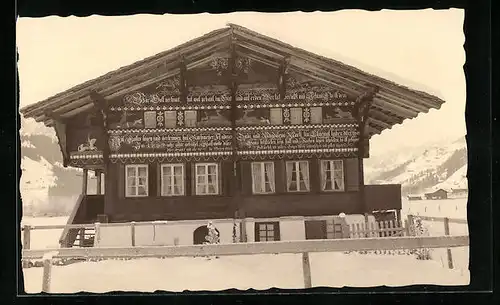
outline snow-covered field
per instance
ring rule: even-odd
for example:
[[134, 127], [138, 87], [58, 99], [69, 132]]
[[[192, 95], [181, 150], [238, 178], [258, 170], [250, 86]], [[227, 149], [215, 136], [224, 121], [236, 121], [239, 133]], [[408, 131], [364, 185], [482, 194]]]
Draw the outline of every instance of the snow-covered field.
[[[174, 291], [193, 290], [221, 290], [233, 288], [242, 289], [267, 289], [272, 287], [285, 288], [303, 288], [302, 256], [298, 254], [282, 254], [274, 255], [231, 256], [208, 260], [204, 258], [139, 259], [126, 261], [114, 260], [79, 263], [66, 266], [54, 266], [52, 271], [51, 292], [56, 293], [126, 291], [138, 291], [151, 292], [157, 290]], [[385, 256], [333, 253], [310, 253], [312, 286], [342, 287], [347, 286], [355, 287], [390, 286], [401, 286], [428, 283], [443, 285], [467, 285], [469, 281], [469, 274], [460, 270], [451, 270], [443, 268], [436, 261], [418, 261], [411, 256]], [[41, 291], [42, 268], [30, 268], [24, 270], [26, 292], [36, 293]]]
[[[409, 214], [418, 216], [443, 217], [467, 220], [467, 198], [461, 198], [459, 199], [435, 200], [423, 200], [413, 201], [403, 200], [402, 218], [405, 219]], [[457, 269], [468, 271], [469, 253], [469, 247], [451, 248], [454, 266]], [[445, 235], [444, 226], [443, 222], [439, 221], [422, 221], [424, 226], [428, 231], [430, 236], [441, 236]], [[468, 235], [468, 225], [449, 222], [450, 235]], [[431, 255], [433, 260], [447, 267], [447, 258], [446, 249], [433, 249]]]
[[[289, 254], [274, 255], [232, 256], [209, 260], [202, 258], [139, 259], [126, 261], [117, 260], [77, 263], [65, 266], [53, 266], [51, 288], [54, 293], [68, 293], [82, 291], [94, 292], [123, 291], [150, 291], [161, 290], [172, 291], [195, 290], [222, 290], [232, 288], [245, 289], [292, 288], [303, 288], [303, 279], [301, 255]], [[360, 287], [385, 285], [390, 286], [401, 286], [417, 284], [464, 285], [469, 284], [468, 259], [468, 248], [452, 248], [455, 270], [447, 269], [446, 249], [432, 249], [432, 260], [420, 261], [409, 255], [389, 255], [329, 253], [310, 253], [312, 286], [341, 287], [345, 286]], [[404, 218], [408, 214], [466, 219], [466, 199], [456, 199], [455, 200], [404, 202], [402, 214]], [[32, 248], [49, 248], [56, 247], [61, 230], [46, 230], [32, 233]], [[29, 268], [24, 270], [25, 288], [28, 293], [40, 293], [43, 268]], [[39, 218], [24, 217], [22, 223], [37, 224], [66, 224], [67, 217]], [[442, 223], [424, 222], [431, 235], [443, 235]], [[467, 225], [451, 225], [451, 235], [467, 234]]]

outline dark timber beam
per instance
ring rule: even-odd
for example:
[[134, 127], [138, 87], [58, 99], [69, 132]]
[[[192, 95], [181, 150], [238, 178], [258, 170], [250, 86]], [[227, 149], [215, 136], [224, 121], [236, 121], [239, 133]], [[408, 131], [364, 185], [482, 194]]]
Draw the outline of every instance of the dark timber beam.
[[179, 66], [180, 70], [180, 100], [182, 103], [186, 103], [187, 101], [188, 90], [187, 89], [188, 85], [187, 84], [187, 74], [186, 61], [184, 55], [180, 54], [180, 62]]
[[284, 100], [285, 99], [286, 91], [286, 87], [288, 72], [289, 71], [290, 57], [285, 57], [282, 62], [280, 69], [278, 84], [279, 91], [280, 95], [280, 100]]
[[[365, 131], [367, 124], [367, 120], [369, 111], [372, 103], [375, 96], [380, 89], [377, 87], [369, 87], [367, 91], [363, 92], [356, 100], [355, 116], [357, 120], [358, 124], [359, 137], [358, 146], [358, 152], [359, 186], [360, 203], [362, 208], [365, 215], [372, 212], [371, 210], [370, 212], [366, 203], [365, 191], [364, 174], [364, 164], [363, 164], [365, 153], [365, 141], [368, 140], [365, 136]], [[366, 216], [364, 220], [367, 220]]]

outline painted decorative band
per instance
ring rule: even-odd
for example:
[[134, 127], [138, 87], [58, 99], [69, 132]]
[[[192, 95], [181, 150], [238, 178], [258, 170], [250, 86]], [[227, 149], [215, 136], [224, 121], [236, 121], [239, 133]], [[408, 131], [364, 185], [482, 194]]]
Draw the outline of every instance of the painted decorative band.
[[256, 130], [279, 129], [299, 129], [328, 128], [353, 128], [357, 126], [357, 124], [349, 123], [345, 124], [331, 124], [297, 125], [277, 125], [255, 126], [250, 126], [236, 127], [236, 130]]
[[114, 107], [110, 107], [111, 112], [112, 111], [137, 111], [148, 110], [152, 111], [157, 110], [155, 111], [168, 110], [196, 110], [201, 109], [199, 110], [208, 109], [229, 109], [232, 107], [229, 105], [201, 105], [199, 106], [153, 106], [132, 106]]
[[70, 159], [92, 159], [103, 158], [103, 155], [101, 154], [80, 154], [82, 155], [76, 154], [72, 154], [71, 156], [70, 154]]
[[177, 128], [149, 129], [116, 129], [108, 130], [109, 135], [110, 134], [135, 133], [147, 133], [168, 132], [188, 132], [211, 131], [230, 131], [232, 127], [206, 127], [198, 128], [194, 127], [196, 128]]
[[187, 153], [133, 153], [115, 154], [111, 154], [110, 157], [113, 158], [127, 158], [136, 157], [140, 158], [161, 157], [174, 157], [197, 156], [211, 156], [230, 155], [233, 153], [231, 152], [198, 152], [194, 153], [191, 152]]
[[339, 153], [344, 152], [355, 152], [359, 149], [355, 148], [336, 148], [334, 149], [308, 149], [286, 150], [272, 150], [262, 151], [264, 150], [258, 151], [237, 151], [238, 155], [252, 155], [271, 154], [292, 153], [322, 153], [335, 152]]
[[256, 108], [268, 108], [291, 107], [305, 107], [328, 106], [350, 106], [355, 105], [355, 102], [309, 102], [305, 103], [267, 103], [251, 104], [237, 105], [237, 108], [249, 109]]

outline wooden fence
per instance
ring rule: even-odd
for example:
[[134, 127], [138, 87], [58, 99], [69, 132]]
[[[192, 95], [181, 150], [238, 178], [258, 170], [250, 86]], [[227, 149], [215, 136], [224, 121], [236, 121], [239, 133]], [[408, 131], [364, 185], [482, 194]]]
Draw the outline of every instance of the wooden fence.
[[289, 253], [302, 254], [302, 264], [305, 288], [312, 288], [310, 260], [309, 253], [316, 252], [335, 252], [403, 249], [436, 248], [464, 247], [469, 245], [468, 236], [435, 236], [431, 237], [398, 237], [376, 238], [350, 239], [324, 240], [288, 241], [269, 242], [224, 244], [208, 245], [178, 246], [138, 247], [115, 248], [71, 248], [36, 250], [22, 250], [23, 259], [43, 259], [44, 269], [42, 283], [42, 292], [50, 292], [50, 283], [53, 258], [77, 258], [81, 259], [100, 258], [123, 258], [166, 257], [188, 257], [242, 255]]

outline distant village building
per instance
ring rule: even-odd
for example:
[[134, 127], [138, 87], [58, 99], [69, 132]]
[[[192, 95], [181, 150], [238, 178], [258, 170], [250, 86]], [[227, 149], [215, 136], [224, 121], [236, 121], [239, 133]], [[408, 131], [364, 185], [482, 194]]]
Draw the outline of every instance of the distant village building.
[[408, 200], [413, 201], [417, 200], [421, 200], [424, 198], [422, 198], [423, 196], [422, 195], [418, 195], [410, 194], [411, 195], [407, 195]]
[[[338, 236], [345, 222], [337, 215], [374, 215], [376, 211], [396, 211], [378, 216], [400, 219], [401, 201], [401, 184], [364, 185], [363, 159], [369, 156], [370, 137], [432, 108], [440, 108], [444, 101], [427, 93], [413, 90], [338, 62], [291, 46], [237, 25], [230, 25], [176, 47], [117, 70], [22, 109], [22, 114], [55, 129], [66, 166], [84, 169], [82, 192], [67, 223], [166, 221], [175, 224], [162, 229], [158, 226], [137, 228], [137, 242], [146, 245], [186, 245], [200, 242], [207, 222], [211, 221], [220, 233], [220, 242], [232, 242], [235, 235], [243, 242], [308, 239], [319, 236]], [[131, 241], [119, 239], [131, 234], [127, 226], [121, 234], [115, 226], [102, 226], [98, 238], [102, 246], [121, 245]], [[60, 245], [71, 248], [80, 229], [70, 229], [63, 232]], [[87, 178], [89, 170], [96, 172], [97, 195], [88, 195]], [[329, 218], [316, 223], [303, 220], [307, 216]]]
[[452, 189], [450, 194], [449, 195], [450, 198], [463, 198], [467, 197], [468, 193], [468, 189], [466, 188], [455, 188], [457, 189]]
[[448, 197], [448, 191], [447, 191], [443, 189], [439, 189], [435, 191], [428, 193], [425, 194], [426, 199], [431, 200], [436, 200], [447, 199]]

